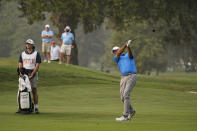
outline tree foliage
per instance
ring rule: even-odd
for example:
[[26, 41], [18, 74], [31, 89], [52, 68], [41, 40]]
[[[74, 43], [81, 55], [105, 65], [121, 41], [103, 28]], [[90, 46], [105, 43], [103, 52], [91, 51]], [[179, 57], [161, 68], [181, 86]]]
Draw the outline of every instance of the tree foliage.
[[[56, 36], [60, 37], [66, 25], [70, 25], [73, 32], [76, 29], [78, 24], [82, 22], [84, 30], [86, 33], [92, 31], [98, 28], [102, 23], [105, 17], [103, 10], [104, 10], [105, 6], [105, 1], [95, 0], [46, 0], [19, 0], [20, 10], [23, 12], [22, 16], [27, 18], [29, 23], [31, 24], [35, 21], [40, 21], [44, 20], [47, 16], [46, 13], [48, 13], [51, 21], [52, 21], [53, 25], [57, 27], [59, 31], [58, 35]], [[76, 47], [72, 52], [73, 61], [71, 62], [74, 64], [78, 64], [78, 60], [77, 56], [78, 54], [78, 50]]]
[[51, 20], [55, 26], [59, 28], [60, 33], [62, 33], [64, 28], [66, 25], [70, 25], [74, 31], [76, 29], [79, 22], [83, 23], [84, 28], [85, 32], [89, 32], [94, 30], [95, 29], [100, 25], [101, 25], [105, 16], [103, 10], [105, 3], [104, 1], [94, 0], [66, 0], [19, 0], [20, 8], [19, 8], [23, 13], [22, 17], [23, 16], [27, 18], [29, 23], [31, 24], [35, 21], [37, 21], [44, 20], [47, 16], [46, 17], [46, 12], [50, 13]]
[[[137, 68], [139, 73], [145, 73], [149, 74], [153, 71], [156, 71], [159, 75], [159, 72], [163, 71], [167, 68], [168, 64], [168, 61], [166, 53], [164, 47], [163, 43], [161, 41], [161, 34], [157, 34], [153, 32], [152, 31], [147, 22], [142, 22], [144, 23], [139, 23], [128, 27], [127, 30], [119, 31], [115, 33], [114, 33], [112, 38], [111, 43], [106, 46], [106, 50], [107, 52], [105, 56], [103, 57], [102, 61], [105, 61], [105, 65], [109, 66], [114, 65], [113, 58], [112, 59], [113, 55], [110, 52], [113, 46], [117, 46], [121, 47], [126, 41], [130, 39], [137, 38], [137, 40], [131, 44], [131, 48], [135, 58]], [[125, 52], [127, 52], [127, 49], [125, 49]]]
[[135, 27], [137, 23], [143, 23], [145, 20], [149, 26], [156, 29], [156, 33], [162, 36], [158, 39], [162, 40], [159, 43], [165, 52], [168, 57], [168, 64], [176, 66], [178, 62], [179, 65], [182, 60], [186, 66], [188, 62], [191, 62], [193, 66], [197, 68], [196, 58], [197, 54], [197, 49], [195, 39], [196, 39], [197, 29], [196, 25], [197, 17], [196, 10], [197, 12], [197, 1], [193, 0], [139, 0], [111, 0], [111, 4], [112, 10], [109, 10], [109, 19], [113, 22], [114, 26], [117, 30], [122, 30], [126, 31], [128, 28], [132, 30], [131, 26]]
[[18, 17], [20, 13], [17, 9], [17, 5], [15, 1], [11, 1], [7, 2], [7, 0], [3, 0], [1, 1], [2, 3], [0, 17], [1, 18], [0, 25], [0, 42], [1, 46], [0, 51], [0, 57], [9, 57], [18, 56], [23, 49], [24, 51], [25, 46], [24, 46], [26, 39], [30, 38], [34, 40], [36, 44], [36, 48], [39, 49], [40, 49], [41, 46], [39, 46], [40, 40], [40, 35], [36, 35], [41, 33], [40, 32], [40, 30], [37, 30], [41, 28], [41, 26], [39, 23], [29, 26], [25, 18], [20, 18]]
[[[18, 57], [18, 56], [24, 48], [24, 44], [25, 40], [30, 38], [34, 40], [36, 44], [36, 50], [41, 51], [41, 39], [40, 35], [42, 30], [44, 29], [44, 25], [46, 24], [50, 24], [48, 19], [42, 22], [36, 22], [31, 25], [28, 25], [27, 22], [26, 18], [21, 17], [17, 17], [21, 14], [19, 10], [17, 10], [17, 2], [15, 1], [11, 1], [3, 0], [2, 7], [1, 5], [2, 10], [0, 12], [0, 19], [1, 17], [0, 26], [1, 30], [0, 31], [1, 36], [0, 37], [0, 42], [1, 46], [0, 53], [0, 57]], [[84, 33], [83, 28], [83, 24], [79, 24], [76, 30], [76, 42], [80, 44], [78, 44], [79, 60], [79, 65], [89, 67], [92, 63], [96, 63], [97, 64], [101, 55], [103, 55], [105, 46], [104, 41], [110, 37], [110, 33], [106, 31], [104, 26], [102, 26], [98, 29], [92, 32], [86, 33]], [[52, 26], [50, 27], [56, 32], [58, 32], [58, 30]], [[59, 44], [57, 40], [58, 39], [54, 39], [58, 45]]]
[[[146, 72], [151, 70], [164, 69], [171, 64], [175, 65], [181, 61], [184, 61], [185, 66], [189, 62], [191, 62], [193, 66], [197, 67], [197, 62], [196, 58], [197, 54], [196, 40], [197, 28], [197, 1], [193, 0], [68, 0], [18, 0], [19, 8], [22, 13], [21, 17], [27, 18], [29, 24], [39, 21], [42, 21], [49, 17], [54, 26], [58, 28], [59, 32], [56, 34], [59, 38], [63, 30], [66, 25], [70, 25], [75, 34], [79, 32], [75, 32], [79, 24], [83, 25], [83, 29], [86, 33], [91, 32], [96, 29], [98, 29], [106, 18], [109, 22], [111, 27], [117, 31], [118, 31], [114, 36], [111, 44], [106, 46], [110, 47], [116, 42], [122, 43], [131, 37], [137, 36], [142, 38], [136, 44], [136, 58], [140, 72]], [[74, 59], [73, 64], [78, 64], [78, 57], [77, 59], [78, 50], [76, 47], [72, 55]], [[154, 34], [151, 34], [152, 28], [156, 30]], [[121, 36], [121, 32], [126, 36]], [[147, 59], [148, 55], [150, 59]], [[138, 32], [139, 29], [141, 33]], [[167, 55], [168, 61], [166, 58]], [[151, 67], [147, 66], [151, 65]]]
[[79, 65], [89, 67], [93, 67], [90, 65], [95, 64], [99, 64], [100, 57], [105, 53], [105, 42], [109, 39], [110, 39], [112, 30], [106, 30], [104, 25], [103, 23], [100, 28], [92, 32], [87, 33], [85, 34], [81, 25], [80, 24], [76, 31], [77, 32], [79, 32], [76, 35], [77, 40], [76, 38], [77, 43], [81, 43], [78, 45], [79, 49]]

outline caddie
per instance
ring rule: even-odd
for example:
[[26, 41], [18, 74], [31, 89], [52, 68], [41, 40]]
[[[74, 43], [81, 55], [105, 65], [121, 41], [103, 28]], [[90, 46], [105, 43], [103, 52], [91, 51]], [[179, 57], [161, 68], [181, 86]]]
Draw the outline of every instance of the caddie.
[[[28, 39], [26, 42], [25, 47], [26, 45], [26, 50], [22, 52], [19, 58], [18, 64], [18, 68], [21, 69], [22, 67], [26, 69], [25, 70], [26, 73], [29, 77], [31, 85], [33, 95], [33, 99], [35, 108], [35, 113], [38, 114], [40, 113], [38, 107], [38, 97], [37, 88], [38, 76], [38, 72], [39, 66], [41, 62], [41, 57], [39, 53], [35, 50], [35, 46], [34, 46], [35, 44], [33, 40], [32, 39]], [[20, 111], [21, 110], [17, 111], [20, 112]]]

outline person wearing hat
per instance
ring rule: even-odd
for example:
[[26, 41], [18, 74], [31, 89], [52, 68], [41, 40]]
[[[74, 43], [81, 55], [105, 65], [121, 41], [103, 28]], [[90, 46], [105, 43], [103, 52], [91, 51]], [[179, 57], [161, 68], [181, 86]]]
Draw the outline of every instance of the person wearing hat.
[[[116, 46], [114, 48], [113, 46], [112, 53], [114, 54], [114, 58], [113, 56], [115, 62], [118, 66], [121, 74], [120, 89], [120, 95], [121, 99], [124, 104], [124, 110], [123, 114], [120, 118], [116, 118], [116, 121], [127, 121], [131, 119], [135, 114], [136, 112], [133, 108], [130, 102], [130, 94], [136, 83], [137, 77], [137, 71], [136, 69], [134, 57], [131, 50], [129, 46], [132, 42], [130, 39], [129, 41], [120, 48]], [[128, 49], [128, 53], [125, 54], [123, 53], [126, 48]]]
[[74, 48], [74, 36], [71, 32], [71, 28], [69, 26], [65, 26], [67, 27], [63, 30], [66, 32], [62, 33], [61, 37], [62, 43], [62, 44], [60, 52], [60, 59], [59, 64], [60, 64], [62, 63], [64, 54], [66, 54], [66, 63], [67, 65], [70, 64], [70, 58], [71, 52], [71, 48]]
[[54, 40], [52, 40], [51, 45], [51, 53], [50, 51], [51, 55], [50, 53], [51, 57], [51, 61], [59, 61], [60, 49], [61, 48], [57, 45], [56, 45]]
[[[39, 53], [35, 50], [34, 41], [32, 39], [28, 39], [25, 44], [26, 50], [22, 52], [19, 58], [18, 65], [19, 71], [22, 67], [23, 69], [24, 67], [25, 71], [29, 77], [32, 89], [33, 97], [35, 108], [35, 113], [38, 114], [39, 114], [38, 105], [38, 101], [37, 86], [38, 76], [38, 72], [39, 66], [41, 62], [41, 57]], [[18, 110], [17, 113], [21, 111], [19, 110]]]
[[41, 34], [42, 40], [42, 50], [44, 61], [45, 62], [47, 62], [47, 56], [48, 58], [48, 63], [51, 63], [50, 59], [50, 55], [51, 43], [53, 35], [53, 31], [52, 30], [48, 30], [50, 29], [50, 25], [46, 24], [48, 25], [45, 25], [45, 30], [43, 30]]

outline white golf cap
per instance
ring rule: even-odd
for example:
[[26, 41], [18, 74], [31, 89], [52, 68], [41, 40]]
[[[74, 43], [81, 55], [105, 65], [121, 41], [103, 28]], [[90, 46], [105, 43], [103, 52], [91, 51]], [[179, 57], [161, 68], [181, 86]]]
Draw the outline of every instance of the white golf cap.
[[33, 40], [32, 39], [28, 39], [27, 41], [26, 39], [26, 44], [30, 44], [34, 45], [35, 44]]
[[50, 28], [50, 25], [48, 24], [44, 26], [46, 27], [44, 28]]
[[70, 31], [70, 26], [66, 26], [65, 29], [69, 29]]
[[71, 31], [71, 30], [70, 26], [66, 26], [64, 30], [65, 32], [67, 28], [68, 29]]
[[113, 53], [113, 51], [121, 49], [117, 46], [114, 46], [111, 51], [112, 55]]

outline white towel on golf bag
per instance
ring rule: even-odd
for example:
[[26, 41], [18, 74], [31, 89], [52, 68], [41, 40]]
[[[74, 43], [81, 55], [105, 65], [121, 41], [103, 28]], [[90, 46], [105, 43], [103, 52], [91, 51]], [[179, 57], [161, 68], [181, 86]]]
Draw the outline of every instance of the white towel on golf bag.
[[30, 91], [31, 93], [31, 85], [29, 79], [27, 75], [23, 75], [25, 76], [25, 80], [21, 77], [19, 77], [19, 86], [18, 84], [19, 88], [19, 91], [23, 91], [25, 88], [26, 87], [29, 93]]

